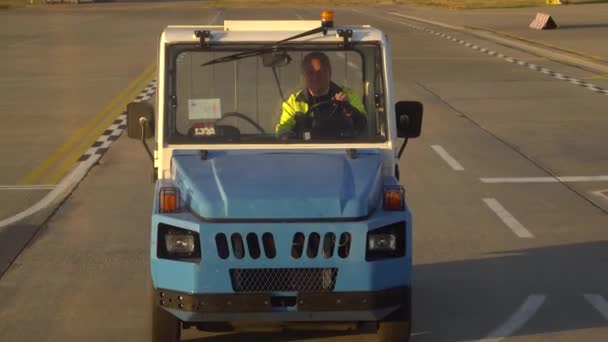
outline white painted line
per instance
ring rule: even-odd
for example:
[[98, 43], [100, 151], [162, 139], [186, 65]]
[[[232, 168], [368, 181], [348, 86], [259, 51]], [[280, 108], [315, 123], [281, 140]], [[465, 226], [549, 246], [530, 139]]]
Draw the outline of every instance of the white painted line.
[[482, 183], [557, 183], [560, 181], [554, 177], [506, 177], [504, 178], [480, 178]]
[[453, 170], [458, 171], [463, 171], [464, 167], [447, 152], [444, 148], [439, 145], [432, 145], [431, 147]]
[[[350, 61], [348, 61], [347, 64], [349, 66], [352, 68], [357, 69], [355, 70], [360, 70], [359, 66]], [[335, 54], [343, 59], [347, 58], [343, 52], [338, 52]]]
[[346, 64], [352, 68], [357, 69], [355, 70], [360, 70], [359, 66], [358, 66], [352, 62], [348, 61], [350, 62], [346, 62], [348, 63]]
[[[2, 220], [0, 220], [0, 231], [10, 225], [18, 222], [33, 215], [46, 208], [63, 200], [64, 195], [71, 192], [86, 175], [88, 171], [92, 168], [103, 155], [92, 152], [86, 160], [77, 163], [75, 168], [55, 186], [41, 199], [34, 205], [17, 214]], [[108, 147], [113, 141], [107, 139], [100, 147]], [[118, 119], [124, 120], [127, 117], [123, 114], [118, 116]], [[143, 94], [147, 91], [148, 87], [139, 94]], [[91, 151], [93, 148], [89, 148], [87, 152]], [[125, 129], [117, 129], [122, 132]], [[97, 152], [97, 147], [93, 149]]]
[[222, 12], [221, 10], [217, 12], [214, 16], [209, 23], [211, 25], [213, 25], [216, 20], [220, 15]]
[[593, 294], [585, 294], [584, 296], [587, 301], [602, 315], [604, 319], [608, 321], [608, 301], [605, 300], [601, 295]]
[[581, 176], [575, 177], [577, 176], [563, 177], [557, 177], [560, 181], [565, 182], [579, 182], [600, 181], [608, 181], [608, 175], [602, 175], [598, 176]]
[[553, 177], [508, 177], [486, 178], [480, 178], [481, 183], [547, 183], [570, 182], [597, 182], [608, 181], [608, 175], [601, 175], [599, 176], [575, 176]]
[[51, 190], [56, 187], [54, 186], [56, 185], [0, 185], [0, 191], [3, 190]]
[[512, 230], [518, 237], [523, 238], [532, 238], [534, 237], [522, 224], [501, 205], [496, 199], [492, 198], [484, 198], [483, 200], [488, 207], [502, 220], [504, 224]]
[[39, 202], [25, 210], [15, 215], [0, 221], [0, 230], [5, 227], [15, 223], [32, 215], [47, 207], [56, 201], [61, 199], [62, 195], [74, 189], [80, 180], [82, 180], [92, 165], [94, 165], [101, 156], [101, 155], [94, 154], [84, 162], [77, 163], [77, 166], [65, 177], [61, 181], [56, 187], [45, 195]]
[[[530, 68], [528, 67], [529, 63], [525, 61], [520, 61], [512, 57], [504, 55], [504, 54], [491, 51], [487, 52], [483, 49], [479, 49], [479, 51], [486, 53], [491, 56], [495, 56], [511, 63], [515, 63], [523, 67], [536, 71], [542, 72], [543, 74], [547, 74], [559, 80], [574, 83], [573, 81], [579, 81], [574, 78], [564, 75], [558, 73], [545, 68]], [[438, 22], [435, 22], [424, 19], [401, 14], [397, 12], [387, 12], [390, 14], [417, 22], [421, 21], [429, 24], [458, 31], [463, 31], [468, 32], [462, 28]], [[608, 95], [608, 90], [591, 84], [585, 84], [584, 87], [596, 93], [601, 94]], [[395, 22], [409, 27], [418, 29], [418, 27], [406, 22], [394, 21], [389, 19], [389, 21]], [[475, 45], [463, 40], [458, 40], [457, 42], [466, 46], [467, 47], [471, 47]], [[418, 30], [423, 30], [427, 32], [437, 34], [434, 30], [425, 29], [423, 26]]]
[[608, 189], [603, 189], [605, 190], [592, 191], [591, 193], [596, 196], [602, 197], [603, 199], [608, 200]]
[[530, 295], [514, 314], [503, 324], [493, 331], [486, 337], [477, 342], [498, 342], [511, 335], [522, 327], [525, 323], [529, 321], [542, 305], [546, 299], [546, 295]]

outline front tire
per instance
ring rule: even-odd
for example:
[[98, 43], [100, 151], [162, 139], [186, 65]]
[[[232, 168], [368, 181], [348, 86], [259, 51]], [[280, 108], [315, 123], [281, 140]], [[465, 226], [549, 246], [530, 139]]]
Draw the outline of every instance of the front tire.
[[408, 290], [402, 307], [387, 317], [383, 320], [378, 322], [377, 338], [378, 342], [407, 342], [410, 340], [411, 328], [411, 290]]
[[181, 321], [177, 318], [162, 308], [160, 307], [155, 295], [155, 291], [152, 289], [152, 298], [151, 302], [152, 306], [152, 318], [151, 322], [152, 342], [179, 342], [181, 339]]
[[411, 328], [409, 320], [401, 320], [397, 321], [383, 321], [379, 323], [377, 334], [378, 340], [380, 342], [408, 342], [410, 339]]

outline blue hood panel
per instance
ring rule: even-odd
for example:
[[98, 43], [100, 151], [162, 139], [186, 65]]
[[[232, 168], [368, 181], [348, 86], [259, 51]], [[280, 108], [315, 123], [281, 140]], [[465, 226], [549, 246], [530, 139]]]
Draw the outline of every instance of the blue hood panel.
[[352, 159], [343, 151], [210, 151], [206, 159], [202, 159], [197, 151], [175, 151], [172, 162], [173, 177], [182, 194], [183, 199], [195, 213], [207, 219], [300, 219], [353, 218], [366, 216], [374, 210], [379, 201], [381, 186], [381, 156], [378, 151], [368, 150], [360, 151], [356, 159]]

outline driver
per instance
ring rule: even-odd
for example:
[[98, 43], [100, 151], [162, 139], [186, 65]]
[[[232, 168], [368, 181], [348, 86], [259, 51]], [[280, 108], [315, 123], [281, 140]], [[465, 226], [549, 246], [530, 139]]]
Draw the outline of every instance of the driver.
[[[311, 109], [312, 118], [315, 122], [311, 128], [328, 129], [334, 129], [334, 135], [338, 134], [335, 130], [348, 128], [357, 136], [366, 126], [367, 121], [360, 96], [351, 89], [344, 87], [340, 87], [331, 81], [331, 66], [328, 56], [322, 52], [311, 52], [303, 58], [301, 67], [305, 82], [305, 87], [290, 96], [282, 105], [282, 114], [276, 128], [277, 137], [284, 138], [295, 135], [297, 130], [296, 125], [296, 114], [300, 113], [305, 114]], [[328, 119], [334, 119], [334, 124], [337, 119], [342, 127], [314, 127], [315, 125], [321, 126], [328, 122]]]

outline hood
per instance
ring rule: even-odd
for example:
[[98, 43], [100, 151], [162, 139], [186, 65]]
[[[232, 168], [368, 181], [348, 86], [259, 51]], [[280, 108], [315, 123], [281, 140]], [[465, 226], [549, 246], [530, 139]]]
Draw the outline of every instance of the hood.
[[256, 151], [209, 151], [206, 159], [201, 158], [197, 151], [175, 151], [172, 161], [173, 177], [182, 194], [183, 201], [197, 214], [206, 219], [255, 219], [259, 220], [272, 219], [341, 219], [365, 217], [374, 210], [379, 201], [381, 186], [381, 154], [375, 150], [359, 150], [356, 159], [350, 158], [345, 151], [299, 151], [295, 152], [283, 151], [266, 152]]

